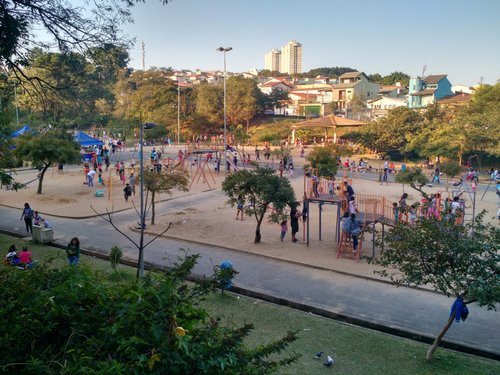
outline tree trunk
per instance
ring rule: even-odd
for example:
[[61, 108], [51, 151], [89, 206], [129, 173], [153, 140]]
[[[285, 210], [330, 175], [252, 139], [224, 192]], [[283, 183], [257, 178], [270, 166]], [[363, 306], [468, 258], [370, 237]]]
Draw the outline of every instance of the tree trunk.
[[427, 361], [431, 361], [434, 353], [436, 351], [438, 347], [440, 342], [448, 330], [451, 326], [455, 317], [455, 311], [453, 311], [453, 312], [448, 320], [447, 324], [445, 326], [436, 338], [434, 342], [427, 352], [427, 358], [426, 356]]
[[47, 170], [49, 166], [50, 165], [46, 164], [40, 173], [39, 177], [39, 181], [38, 185], [37, 194], [42, 194], [42, 186], [44, 175]]
[[151, 205], [151, 225], [155, 225], [155, 193], [156, 192], [152, 191], [151, 196], [152, 200]]
[[254, 243], [260, 243], [261, 239], [260, 226], [260, 224], [258, 224], [255, 233], [255, 238]]

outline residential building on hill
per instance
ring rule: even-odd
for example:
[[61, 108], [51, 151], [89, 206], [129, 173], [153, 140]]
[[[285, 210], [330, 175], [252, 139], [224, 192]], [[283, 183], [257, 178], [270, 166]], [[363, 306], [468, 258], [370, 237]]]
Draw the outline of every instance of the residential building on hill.
[[470, 86], [458, 84], [452, 86], [452, 91], [455, 93], [462, 93], [473, 94], [475, 91], [477, 87], [478, 86]]
[[384, 85], [380, 87], [380, 90], [378, 94], [379, 96], [395, 98], [401, 98], [406, 97], [408, 90], [406, 86], [401, 84], [402, 83], [398, 82], [394, 85]]
[[378, 97], [367, 101], [367, 106], [371, 111], [371, 118], [375, 118], [385, 117], [389, 111], [389, 110], [393, 109], [397, 107], [407, 107], [407, 99], [405, 98], [394, 97], [384, 96], [380, 96]]
[[335, 104], [336, 109], [344, 113], [352, 99], [356, 97], [364, 101], [374, 99], [379, 92], [380, 85], [370, 82], [365, 73], [361, 72], [350, 72], [344, 74], [339, 77], [339, 83], [332, 85], [332, 100]]
[[263, 83], [258, 84], [258, 87], [262, 93], [268, 95], [273, 91], [280, 90], [285, 91], [287, 92], [291, 90], [292, 84], [286, 80], [282, 79], [273, 78]]
[[437, 100], [437, 104], [441, 107], [459, 107], [467, 105], [471, 102], [472, 98], [472, 95], [468, 93], [462, 92], [458, 92], [454, 94]]
[[422, 79], [419, 77], [410, 79], [409, 87], [408, 108], [425, 108], [429, 105], [447, 96], [453, 95], [452, 86], [446, 74], [441, 74], [437, 75], [430, 75]]

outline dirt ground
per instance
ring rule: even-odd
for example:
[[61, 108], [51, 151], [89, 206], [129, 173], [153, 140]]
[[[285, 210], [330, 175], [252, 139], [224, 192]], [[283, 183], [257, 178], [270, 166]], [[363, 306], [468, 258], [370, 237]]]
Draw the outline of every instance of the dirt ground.
[[[317, 205], [310, 205], [310, 247], [305, 246], [304, 225], [300, 222], [299, 243], [293, 243], [288, 232], [284, 242], [280, 241], [280, 225], [264, 222], [261, 227], [262, 243], [254, 244], [256, 220], [252, 217], [245, 217], [245, 221], [235, 220], [237, 210], [227, 205], [225, 197], [221, 195], [218, 199], [207, 200], [203, 203], [180, 211], [170, 212], [157, 212], [157, 225], [148, 227], [148, 232], [159, 233], [171, 222], [172, 226], [165, 236], [220, 246], [238, 250], [323, 268], [373, 277], [374, 267], [364, 261], [356, 262], [351, 259], [336, 258], [335, 237], [336, 207], [323, 205], [322, 216], [322, 240], [319, 242], [319, 210]], [[112, 183], [111, 188], [106, 185], [104, 197], [95, 197], [95, 191], [104, 188], [98, 186], [91, 188], [84, 184], [84, 175], [82, 170], [75, 167], [61, 176], [56, 171], [48, 170], [44, 179], [42, 195], [36, 194], [36, 182], [17, 192], [0, 190], [0, 205], [22, 208], [24, 202], [29, 202], [34, 209], [46, 214], [76, 218], [95, 216], [94, 208], [97, 212], [116, 211], [133, 208], [133, 201], [138, 205], [138, 194], [126, 203], [123, 197], [123, 186], [114, 170], [103, 175], [106, 180], [111, 177]], [[401, 184], [380, 185], [377, 181], [362, 179], [353, 175], [353, 186], [357, 194], [366, 194], [379, 195], [393, 201], [398, 201], [403, 191]], [[485, 198], [481, 201], [482, 191], [478, 192], [476, 199], [476, 212], [487, 210], [486, 220], [499, 224], [496, 218], [498, 199], [495, 193], [495, 186], [491, 186]], [[190, 194], [203, 194], [209, 187], [201, 181], [193, 183], [190, 191], [186, 193], [176, 192], [171, 196], [164, 194], [158, 195], [158, 201]], [[296, 175], [290, 180], [298, 198], [302, 197], [304, 178]], [[363, 254], [372, 255], [371, 234], [364, 235]], [[408, 202], [418, 201], [419, 193], [406, 185], [405, 190], [409, 195]], [[441, 191], [446, 195], [445, 183], [438, 187], [429, 187], [425, 190], [430, 193]], [[19, 175], [20, 182], [29, 181], [36, 172]], [[221, 174], [211, 188], [220, 190], [224, 174]], [[300, 158], [297, 151], [294, 160], [295, 165], [304, 165], [304, 159]], [[469, 197], [465, 194], [467, 208], [471, 206]]]

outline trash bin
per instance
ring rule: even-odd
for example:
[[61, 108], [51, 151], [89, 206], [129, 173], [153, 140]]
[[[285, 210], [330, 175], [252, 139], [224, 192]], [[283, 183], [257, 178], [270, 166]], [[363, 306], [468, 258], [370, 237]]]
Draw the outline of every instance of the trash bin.
[[33, 241], [41, 243], [49, 243], [53, 241], [53, 229], [45, 228], [44, 228], [40, 226], [33, 226], [33, 230], [32, 237]]

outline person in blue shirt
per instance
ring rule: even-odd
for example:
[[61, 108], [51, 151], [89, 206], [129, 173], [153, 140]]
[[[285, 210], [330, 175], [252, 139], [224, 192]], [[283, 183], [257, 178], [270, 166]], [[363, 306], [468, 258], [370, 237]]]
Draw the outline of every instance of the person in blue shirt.
[[32, 233], [33, 223], [34, 212], [33, 210], [28, 203], [25, 203], [21, 218], [22, 221], [24, 219], [26, 227], [26, 231], [29, 233]]
[[361, 233], [362, 223], [360, 220], [356, 219], [356, 214], [352, 213], [351, 213], [350, 217], [349, 226], [349, 234], [351, 235], [353, 242], [353, 248], [355, 252], [357, 251], [358, 243], [358, 238]]

